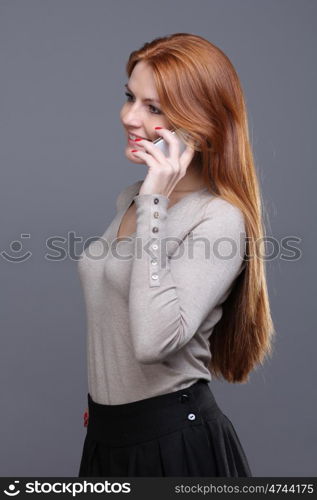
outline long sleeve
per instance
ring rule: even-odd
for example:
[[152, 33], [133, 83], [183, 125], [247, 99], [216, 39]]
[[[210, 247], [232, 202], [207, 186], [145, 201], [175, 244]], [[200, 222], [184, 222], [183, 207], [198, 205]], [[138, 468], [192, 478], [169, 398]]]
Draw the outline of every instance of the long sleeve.
[[161, 362], [168, 356], [175, 353], [191, 340], [202, 323], [216, 306], [224, 300], [233, 282], [241, 271], [245, 247], [245, 233], [244, 218], [240, 210], [222, 199], [217, 198], [208, 203], [200, 222], [191, 230], [171, 256], [168, 255], [168, 239], [167, 235], [168, 209], [169, 198], [160, 194], [144, 194], [133, 197], [136, 204], [136, 251], [133, 259], [129, 292], [129, 316], [130, 332], [136, 358], [139, 362], [147, 364]]

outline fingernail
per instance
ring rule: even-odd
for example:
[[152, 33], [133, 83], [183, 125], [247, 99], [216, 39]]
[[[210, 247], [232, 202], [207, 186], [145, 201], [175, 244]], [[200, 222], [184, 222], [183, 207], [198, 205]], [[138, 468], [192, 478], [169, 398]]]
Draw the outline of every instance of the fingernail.
[[137, 142], [135, 141], [140, 141], [144, 139], [141, 138], [137, 138], [133, 141]]
[[131, 150], [131, 152], [137, 152], [139, 150]]
[[155, 129], [162, 129], [164, 127], [155, 127]]

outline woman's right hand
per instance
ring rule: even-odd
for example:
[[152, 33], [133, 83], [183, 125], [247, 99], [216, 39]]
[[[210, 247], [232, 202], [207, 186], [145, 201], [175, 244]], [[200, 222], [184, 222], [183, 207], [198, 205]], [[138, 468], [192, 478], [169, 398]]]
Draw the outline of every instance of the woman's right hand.
[[87, 408], [84, 413], [84, 427], [87, 427], [88, 425], [89, 417], [89, 413]]

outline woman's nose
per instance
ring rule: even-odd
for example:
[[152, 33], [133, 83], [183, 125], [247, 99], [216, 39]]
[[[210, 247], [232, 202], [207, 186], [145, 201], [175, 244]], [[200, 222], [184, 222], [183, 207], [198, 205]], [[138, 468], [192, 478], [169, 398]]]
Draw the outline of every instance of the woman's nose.
[[130, 126], [136, 128], [140, 128], [142, 124], [142, 118], [140, 112], [135, 108], [131, 107], [130, 109], [123, 114], [122, 119], [123, 123], [128, 126]]

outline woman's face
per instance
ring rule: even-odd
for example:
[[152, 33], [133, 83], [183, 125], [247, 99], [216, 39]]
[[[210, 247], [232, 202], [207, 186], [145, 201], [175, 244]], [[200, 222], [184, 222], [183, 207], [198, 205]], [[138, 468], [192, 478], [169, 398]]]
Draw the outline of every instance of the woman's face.
[[133, 70], [127, 84], [130, 89], [126, 89], [127, 99], [120, 112], [120, 119], [125, 129], [127, 144], [125, 152], [128, 159], [135, 163], [144, 163], [143, 159], [137, 158], [130, 150], [137, 149], [145, 150], [139, 141], [135, 142], [129, 139], [129, 135], [140, 137], [153, 141], [159, 137], [154, 128], [158, 126], [171, 129], [172, 127], [167, 120], [161, 109], [153, 78], [152, 70], [144, 61], [140, 61], [136, 65]]

